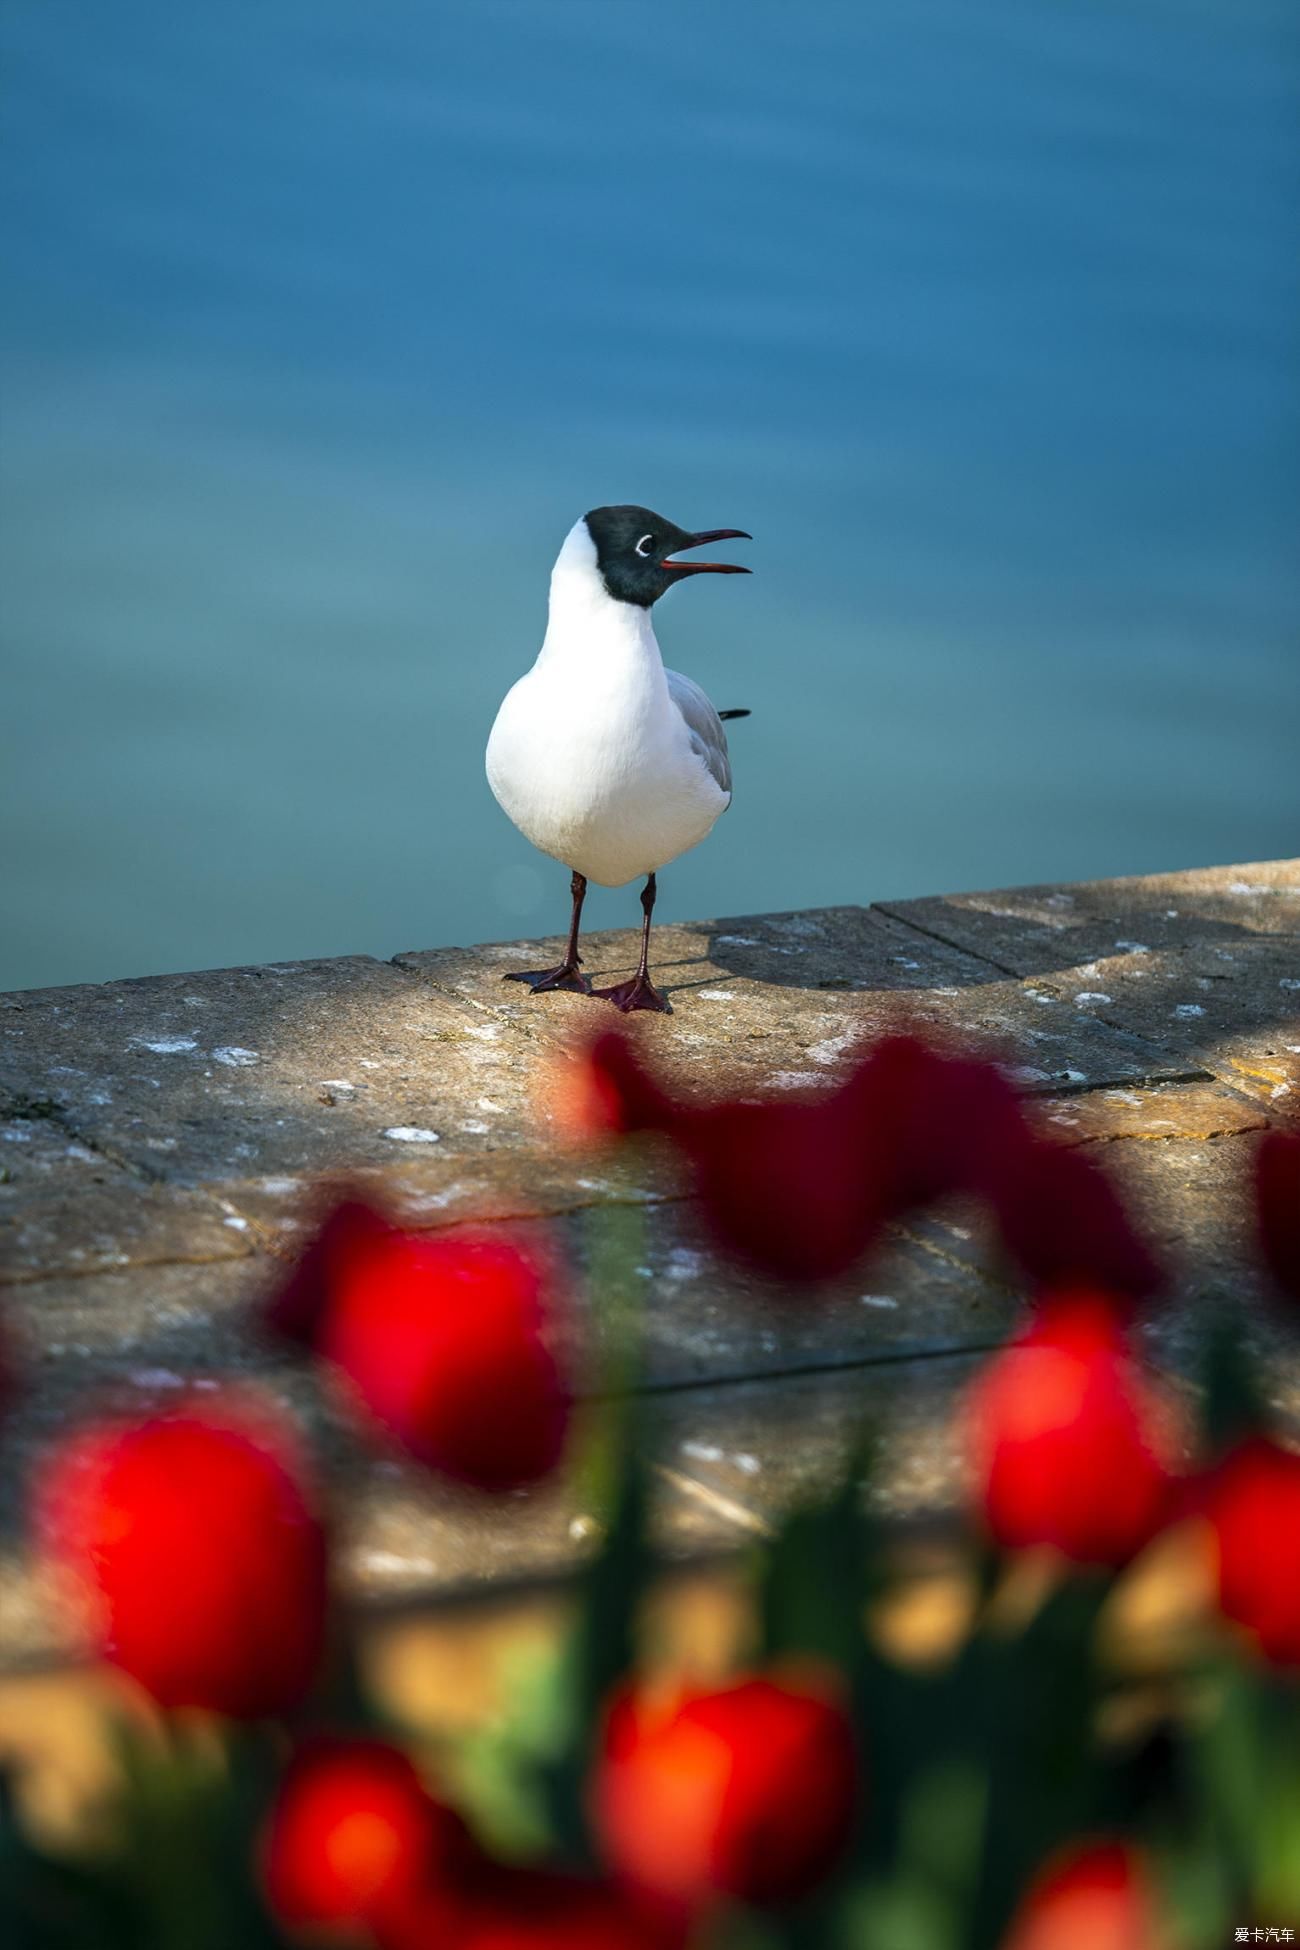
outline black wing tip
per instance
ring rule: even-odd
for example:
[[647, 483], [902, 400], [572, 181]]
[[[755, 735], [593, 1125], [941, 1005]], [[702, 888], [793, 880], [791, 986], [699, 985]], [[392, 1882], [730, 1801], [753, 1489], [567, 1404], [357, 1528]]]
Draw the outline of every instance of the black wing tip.
[[725, 721], [749, 717], [752, 713], [750, 708], [735, 708], [720, 711], [718, 715], [721, 721]]

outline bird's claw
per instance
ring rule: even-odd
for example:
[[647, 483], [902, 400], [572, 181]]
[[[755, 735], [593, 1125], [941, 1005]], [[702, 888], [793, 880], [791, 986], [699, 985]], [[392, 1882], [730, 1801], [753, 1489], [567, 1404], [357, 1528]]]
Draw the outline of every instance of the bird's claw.
[[564, 963], [549, 971], [522, 971], [506, 973], [502, 979], [527, 983], [533, 993], [564, 991], [587, 995], [592, 993], [590, 981], [575, 965]]

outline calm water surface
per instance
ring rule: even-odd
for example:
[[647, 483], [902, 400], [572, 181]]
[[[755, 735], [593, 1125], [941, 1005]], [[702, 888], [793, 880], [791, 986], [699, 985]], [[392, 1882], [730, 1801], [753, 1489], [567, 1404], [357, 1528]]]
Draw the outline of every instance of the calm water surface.
[[[708, 844], [663, 876], [663, 912], [700, 915], [1253, 858], [1300, 850], [1297, 283], [1292, 201], [1297, 63], [1290, 8], [1241, 0], [1007, 0], [804, 4], [490, 0], [395, 8], [344, 0], [214, 7], [7, 0], [3, 216], [3, 910], [0, 986], [513, 935], [561, 924], [566, 878], [516, 836], [487, 793], [480, 754], [498, 700], [540, 642], [549, 562], [572, 519], [593, 503], [635, 498], [688, 525], [750, 528], [753, 579], [685, 584], [656, 613], [669, 659], [754, 717], [734, 730], [737, 801]], [[631, 890], [592, 903], [599, 922], [636, 918]]]

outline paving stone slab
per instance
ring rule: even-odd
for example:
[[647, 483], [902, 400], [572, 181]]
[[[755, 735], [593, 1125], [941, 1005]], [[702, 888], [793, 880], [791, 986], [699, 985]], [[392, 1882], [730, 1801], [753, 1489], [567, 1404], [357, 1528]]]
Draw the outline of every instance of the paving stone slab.
[[[826, 992], [872, 988], [916, 989], [965, 985], [988, 979], [990, 971], [978, 958], [930, 940], [867, 908], [848, 906], [769, 915], [732, 917], [714, 922], [656, 924], [652, 937], [652, 973], [657, 984], [669, 995], [675, 1013], [691, 1022], [717, 1017], [719, 1011], [703, 1006], [718, 999], [705, 991], [737, 983], [751, 989]], [[562, 936], [404, 953], [396, 961], [478, 1007], [543, 1036], [613, 1013], [583, 997], [561, 994], [535, 997], [522, 985], [503, 979], [510, 970], [554, 966], [564, 953]], [[584, 970], [597, 984], [617, 980], [636, 970], [640, 949], [640, 929], [593, 932], [583, 937]]]
[[1069, 972], [1027, 984], [1027, 993], [1069, 1001], [1089, 1016], [1138, 1035], [1203, 1068], [1261, 1105], [1275, 1121], [1300, 1121], [1300, 941], [1277, 937], [1127, 954], [1091, 962]]
[[1263, 934], [1300, 937], [1300, 859], [1054, 886], [1037, 886], [883, 903], [880, 910], [1018, 975], [1049, 973], [1103, 957], [1211, 942], [1232, 943]]
[[159, 1391], [159, 1399], [194, 1376], [228, 1375], [247, 1380], [279, 1365], [282, 1357], [251, 1329], [256, 1307], [282, 1269], [263, 1256], [251, 1254], [242, 1259], [196, 1264], [176, 1263], [25, 1282], [8, 1289], [4, 1296], [5, 1329], [17, 1344], [23, 1365], [22, 1405], [40, 1415], [43, 1396], [54, 1393], [61, 1404], [76, 1395], [92, 1396], [110, 1386]]
[[249, 1251], [243, 1224], [207, 1195], [144, 1182], [83, 1145], [47, 1117], [0, 1119], [0, 1284], [176, 1261], [196, 1262], [240, 1257]]
[[[893, 1232], [854, 1274], [815, 1293], [770, 1282], [717, 1252], [694, 1200], [664, 1204], [630, 1222], [599, 1211], [574, 1224], [571, 1251], [576, 1262], [588, 1266], [611, 1248], [635, 1253], [632, 1302], [642, 1323], [644, 1379], [654, 1387], [758, 1377], [815, 1368], [864, 1365], [997, 1345], [1022, 1318], [1022, 1303], [1010, 1289]], [[608, 1314], [608, 1298], [594, 1275], [578, 1287], [588, 1295], [580, 1315], [579, 1344], [589, 1344], [592, 1380], [599, 1383], [599, 1360]]]
[[[646, 1375], [659, 1423], [660, 1537], [673, 1552], [715, 1551], [759, 1535], [789, 1501], [834, 1474], [859, 1414], [897, 1410], [882, 1486], [889, 1508], [916, 1508], [955, 1493], [950, 1411], [962, 1377], [1020, 1317], [1021, 1300], [990, 1269], [976, 1219], [954, 1208], [917, 1223], [823, 1300], [783, 1293], [715, 1258], [668, 1152], [576, 1153], [560, 1145], [556, 1114], [576, 1040], [619, 1017], [582, 997], [535, 997], [499, 979], [503, 968], [558, 955], [553, 942], [245, 969], [0, 997], [0, 1134], [0, 1245], [10, 1252], [4, 1324], [23, 1361], [23, 1386], [3, 1428], [0, 1479], [17, 1484], [39, 1448], [98, 1401], [143, 1410], [175, 1401], [186, 1384], [232, 1381], [263, 1388], [311, 1430], [341, 1500], [344, 1582], [368, 1600], [490, 1588], [573, 1564], [593, 1535], [570, 1479], [498, 1506], [457, 1497], [398, 1460], [363, 1449], [315, 1374], [250, 1333], [250, 1315], [294, 1249], [324, 1184], [359, 1179], [416, 1228], [479, 1218], [553, 1222], [581, 1265], [607, 1226], [638, 1228], [632, 1274], [646, 1304]], [[1300, 1426], [1300, 1351], [1257, 1266], [1245, 1192], [1258, 1129], [1293, 1114], [1300, 1040], [1300, 869], [1287, 863], [1068, 889], [1030, 889], [880, 910], [841, 908], [656, 930], [656, 963], [675, 1012], [628, 1025], [681, 1091], [810, 1090], [831, 1078], [858, 1040], [913, 1026], [997, 1056], [1035, 1096], [1041, 1119], [1109, 1165], [1177, 1272], [1173, 1302], [1144, 1329], [1149, 1357], [1183, 1379], [1193, 1373], [1202, 1316], [1216, 1305], [1234, 1309], [1288, 1426]], [[20, 1582], [0, 1588], [0, 1651], [50, 1634], [48, 1604], [19, 1563], [15, 1496], [0, 1500], [0, 1545]], [[611, 978], [632, 967], [636, 934], [590, 936], [587, 967]], [[597, 1290], [584, 1331], [602, 1336], [609, 1297]]]
[[[1258, 1253], [1253, 1206], [1252, 1173], [1258, 1138], [1254, 1132], [1198, 1140], [1173, 1136], [1162, 1141], [1122, 1137], [1088, 1143], [1092, 1157], [1108, 1174], [1136, 1222], [1170, 1274], [1167, 1289], [1147, 1311], [1152, 1345], [1166, 1364], [1190, 1372], [1191, 1354], [1200, 1345], [1207, 1320], [1225, 1305], [1240, 1321], [1243, 1335], [1271, 1346], [1276, 1326], [1285, 1324], [1286, 1310], [1277, 1305]], [[967, 1201], [908, 1223], [907, 1231], [962, 1266], [997, 1276], [1000, 1266], [997, 1241], [987, 1215]]]
[[880, 1458], [872, 1485], [873, 1500], [883, 1512], [897, 1517], [944, 1510], [961, 1500], [963, 1479], [959, 1410], [964, 1389], [981, 1364], [975, 1355], [955, 1354], [885, 1366], [745, 1383], [726, 1388], [691, 1390], [665, 1403], [663, 1455], [673, 1469], [746, 1515], [734, 1520], [760, 1531], [775, 1526], [785, 1514], [834, 1487], [864, 1426], [879, 1437]]
[[9, 996], [0, 1017], [0, 1088], [50, 1099], [77, 1136], [150, 1176], [180, 1185], [205, 1186], [370, 1169], [393, 1173], [434, 1160], [437, 1184], [484, 1161], [492, 1175], [494, 1153], [525, 1150], [534, 1137], [527, 1072], [505, 1028], [389, 964], [354, 957]]
[[[62, 1122], [101, 1153], [168, 1184], [213, 1189], [266, 1240], [295, 1231], [317, 1180], [369, 1172], [412, 1215], [561, 1211], [584, 1201], [584, 1173], [549, 1141], [547, 1089], [567, 1027], [529, 1036], [418, 972], [356, 957], [330, 962], [164, 978], [11, 997], [0, 1015], [0, 1079], [12, 1092], [53, 1103]], [[1188, 1070], [1067, 1006], [1027, 1000], [1014, 984], [983, 982], [979, 965], [949, 952], [902, 955], [908, 932], [852, 909], [775, 918], [763, 951], [765, 969], [814, 956], [807, 980], [882, 982], [882, 989], [789, 986], [736, 975], [732, 991], [705, 986], [692, 993], [692, 1018], [638, 1019], [633, 1028], [684, 1088], [808, 1087], [824, 1080], [856, 1039], [910, 1024], [945, 1029], [998, 1052], [1037, 1089], [1121, 1083]], [[598, 1007], [575, 997], [523, 998], [541, 1025], [573, 1021], [572, 1002], [590, 1023]], [[474, 979], [497, 995], [495, 969]], [[652, 1197], [668, 1188], [659, 1180], [640, 1189]], [[909, 985], [952, 975], [937, 989]], [[853, 978], [816, 971], [854, 966]]]
[[514, 1148], [459, 1157], [436, 1148], [418, 1155], [413, 1150], [386, 1167], [360, 1166], [346, 1171], [302, 1172], [231, 1181], [220, 1186], [222, 1200], [247, 1221], [268, 1249], [283, 1257], [294, 1256], [340, 1187], [387, 1209], [398, 1223], [415, 1232], [450, 1226], [553, 1219], [606, 1203], [648, 1204], [682, 1192], [681, 1172], [669, 1154], [645, 1155], [634, 1175], [614, 1169], [609, 1159], [576, 1150], [549, 1135], [550, 1114], [543, 1100], [532, 1116], [530, 1144], [522, 1131]]
[[[601, 1267], [617, 1254], [644, 1324], [642, 1382], [663, 1387], [876, 1362], [995, 1345], [1019, 1319], [1019, 1303], [1009, 1290], [898, 1235], [887, 1240], [854, 1277], [816, 1296], [770, 1283], [719, 1256], [693, 1203], [672, 1201], [638, 1216], [601, 1208], [551, 1228], [547, 1236], [561, 1263], [573, 1268], [574, 1288], [564, 1340], [576, 1385], [585, 1390], [605, 1387], [614, 1302]], [[281, 1374], [285, 1352], [264, 1339], [257, 1324], [261, 1306], [285, 1271], [282, 1263], [263, 1254], [200, 1266], [175, 1264], [26, 1282], [6, 1302], [7, 1331], [25, 1355], [24, 1393], [32, 1395], [31, 1426], [55, 1423], [74, 1403], [116, 1395], [133, 1408], [151, 1405], [196, 1377], [256, 1381]], [[531, 1219], [518, 1229], [526, 1239], [537, 1227]]]
[[1094, 1090], [1047, 1100], [1038, 1112], [1044, 1127], [1061, 1143], [1072, 1144], [1127, 1138], [1157, 1142], [1177, 1137], [1207, 1139], [1265, 1129], [1271, 1121], [1266, 1111], [1256, 1102], [1220, 1085], [1194, 1081], [1150, 1087], [1134, 1086]]
[[1203, 1352], [1211, 1326], [1226, 1314], [1284, 1434], [1300, 1438], [1300, 1312], [1276, 1290], [1260, 1260], [1255, 1229], [1251, 1180], [1256, 1141], [1253, 1137], [1231, 1137], [1196, 1143], [1146, 1144], [1122, 1143], [1106, 1149], [1124, 1191], [1145, 1209], [1160, 1251], [1174, 1269], [1173, 1289], [1167, 1304], [1151, 1311], [1141, 1324], [1140, 1339], [1148, 1359], [1165, 1371], [1195, 1385], [1203, 1379]]
[[[623, 1022], [676, 1087], [701, 1094], [762, 1088], [808, 1089], [824, 1083], [857, 1044], [892, 1031], [920, 1028], [1001, 1058], [1029, 1090], [1045, 1091], [1200, 1075], [1200, 1067], [1088, 1018], [1061, 1000], [1037, 998], [968, 956], [959, 956], [864, 909], [833, 909], [776, 918], [800, 959], [776, 959], [755, 918], [668, 931], [655, 967], [674, 1003], [672, 1017], [638, 1015]], [[499, 980], [497, 961], [545, 961], [561, 952], [558, 940], [401, 956], [402, 964], [487, 1013], [569, 1046], [619, 1018], [596, 1000], [564, 994], [531, 995]], [[634, 966], [635, 938], [628, 933], [590, 936], [587, 967], [612, 979]], [[716, 943], [737, 940], [747, 945], [720, 958]], [[674, 985], [673, 971], [690, 970], [691, 982]]]
[[1177, 1139], [1162, 1143], [1120, 1141], [1104, 1146], [1097, 1157], [1142, 1221], [1158, 1253], [1171, 1266], [1176, 1304], [1161, 1309], [1166, 1316], [1195, 1313], [1201, 1301], [1230, 1304], [1245, 1316], [1265, 1310], [1266, 1286], [1257, 1242], [1253, 1193], [1253, 1168], [1258, 1138], [1251, 1134], [1197, 1141]]
[[[868, 1416], [885, 1431], [883, 1458], [873, 1490], [882, 1509], [900, 1515], [953, 1500], [959, 1483], [959, 1460], [953, 1438], [953, 1408], [975, 1364], [968, 1356], [692, 1390], [656, 1397], [649, 1439], [655, 1462], [654, 1530], [659, 1549], [683, 1559], [742, 1548], [767, 1533], [784, 1511], [829, 1487], [843, 1467], [859, 1423]], [[337, 1578], [344, 1593], [367, 1602], [424, 1599], [564, 1574], [590, 1552], [598, 1532], [576, 1468], [565, 1469], [545, 1485], [500, 1499], [460, 1492], [407, 1462], [326, 1434], [326, 1444], [337, 1443], [332, 1470]], [[0, 1666], [11, 1666], [75, 1652], [67, 1622], [53, 1605], [18, 1534], [0, 1540]], [[274, 1389], [287, 1415], [319, 1423], [302, 1405], [300, 1384], [282, 1375]]]

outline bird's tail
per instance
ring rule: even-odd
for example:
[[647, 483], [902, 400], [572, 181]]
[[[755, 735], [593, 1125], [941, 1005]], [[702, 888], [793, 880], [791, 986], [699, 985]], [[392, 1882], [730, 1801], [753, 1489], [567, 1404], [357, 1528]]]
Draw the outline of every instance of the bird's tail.
[[750, 708], [735, 708], [720, 711], [717, 716], [724, 721], [747, 717], [752, 714]]

